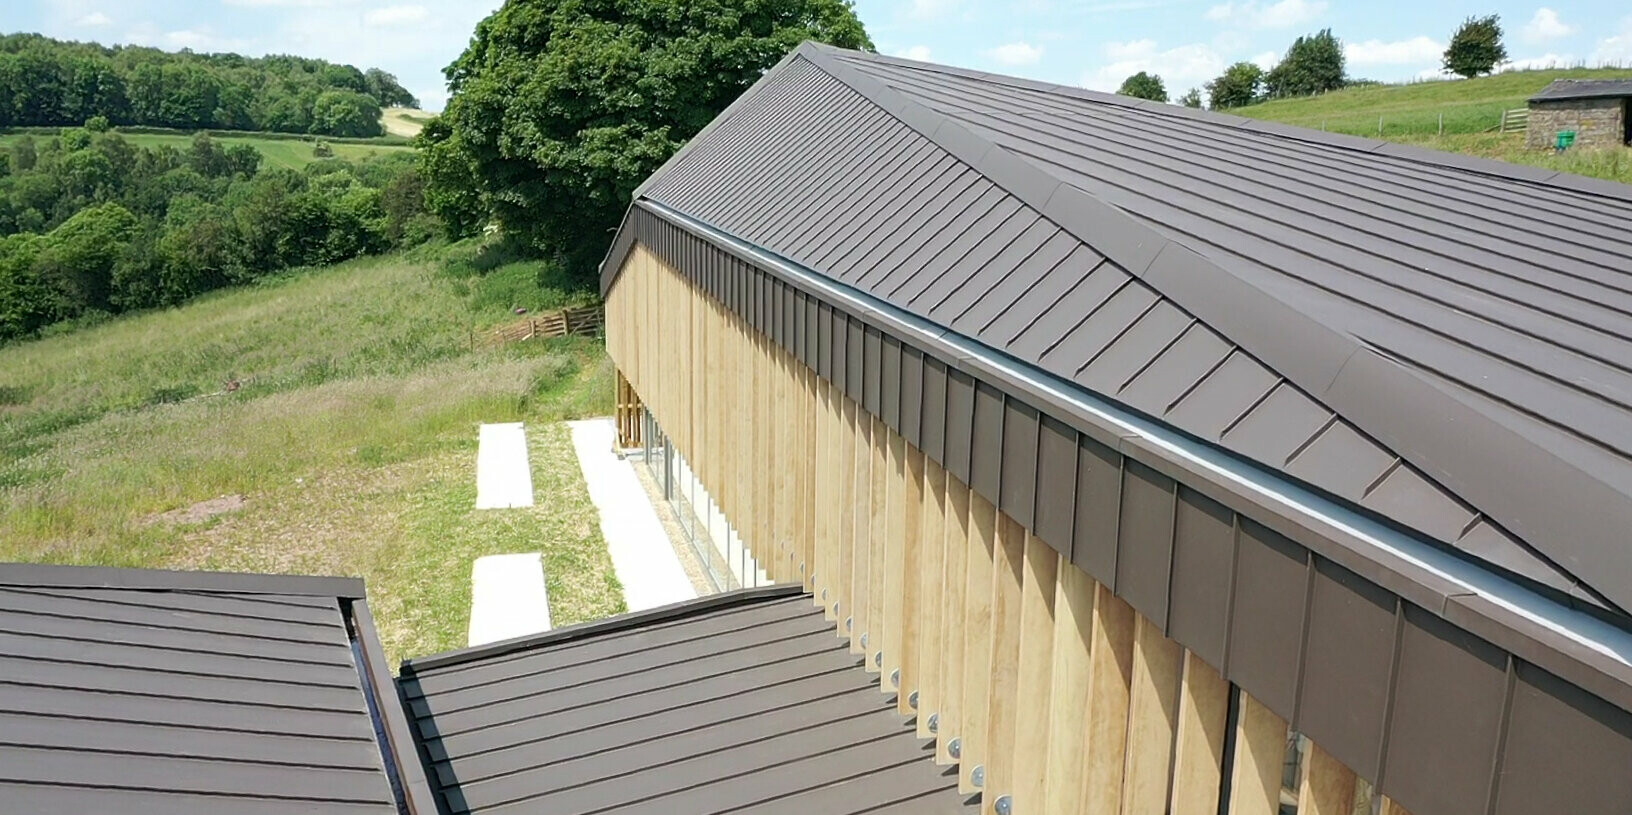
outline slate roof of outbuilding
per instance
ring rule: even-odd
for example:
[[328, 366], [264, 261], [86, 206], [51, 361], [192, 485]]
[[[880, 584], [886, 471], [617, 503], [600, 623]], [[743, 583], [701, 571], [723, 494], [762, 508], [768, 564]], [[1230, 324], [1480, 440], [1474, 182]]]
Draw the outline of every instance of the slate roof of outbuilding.
[[1632, 79], [1598, 80], [1562, 79], [1554, 81], [1530, 99], [1531, 102], [1543, 102], [1606, 98], [1632, 97]]
[[[130, 815], [234, 812], [252, 815], [310, 812], [397, 814], [395, 787], [423, 785], [422, 769], [414, 761], [399, 780], [373, 713], [398, 706], [383, 661], [365, 612], [361, 580], [0, 564], [0, 809], [9, 812], [116, 812]], [[377, 705], [373, 687], [385, 687], [389, 705]]]
[[636, 194], [1288, 475], [1469, 555], [1592, 604], [1632, 608], [1632, 433], [1632, 239], [1632, 186], [986, 74], [806, 44], [644, 184]]
[[933, 752], [895, 710], [894, 695], [885, 695], [799, 585], [736, 592], [515, 640], [404, 662], [399, 680], [421, 738], [432, 780], [451, 815], [467, 813], [956, 813], [970, 806], [957, 792], [957, 776], [933, 764]]

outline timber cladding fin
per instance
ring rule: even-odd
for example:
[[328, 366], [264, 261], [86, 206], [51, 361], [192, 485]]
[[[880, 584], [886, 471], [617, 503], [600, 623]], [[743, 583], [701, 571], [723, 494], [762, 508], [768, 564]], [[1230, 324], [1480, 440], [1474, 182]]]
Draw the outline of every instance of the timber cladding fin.
[[[1613, 757], [1632, 743], [1627, 724], [1632, 697], [1624, 684], [1604, 683], [1604, 662], [1588, 669], [1576, 654], [1566, 659], [1501, 624], [1486, 624], [1478, 637], [1443, 618], [1455, 589], [1438, 581], [1403, 579], [1398, 564], [1370, 564], [1322, 533], [1269, 512], [1266, 505], [1102, 428], [1086, 426], [1083, 417], [1018, 389], [952, 353], [938, 352], [867, 311], [792, 278], [787, 283], [814, 302], [815, 359], [803, 361], [878, 436], [904, 442], [976, 495], [974, 502], [1045, 543], [1164, 635], [1249, 696], [1267, 712], [1417, 815], [1483, 811], [1487, 800], [1508, 810], [1539, 795], [1531, 767], [1513, 764], [1510, 755], [1530, 755], [1514, 734], [1535, 733], [1542, 741], [1584, 715], [1596, 723], [1592, 734]], [[635, 248], [656, 257], [650, 274], [686, 280], [696, 276], [661, 244]], [[1629, 794], [1621, 780], [1557, 793], [1557, 800], [1601, 802]], [[853, 564], [888, 542], [893, 503], [884, 500], [879, 529], [858, 540]], [[611, 292], [608, 309], [621, 309], [654, 279], [624, 274]], [[688, 226], [680, 241], [704, 252], [756, 261]], [[799, 363], [796, 350], [811, 334], [796, 327], [804, 307], [787, 310], [796, 325], [772, 351]], [[684, 368], [699, 364], [675, 347], [662, 366]], [[686, 422], [657, 402], [646, 400], [659, 422]], [[872, 626], [898, 619], [885, 596]], [[1427, 779], [1439, 771], [1456, 773], [1456, 784], [1432, 787]], [[638, 206], [630, 218], [666, 220], [657, 211]], [[861, 449], [880, 449], [870, 429]], [[869, 476], [866, 490], [890, 486]], [[1478, 800], [1476, 810], [1446, 801]], [[1190, 697], [1180, 693], [1178, 723]], [[887, 454], [873, 468], [896, 466]]]

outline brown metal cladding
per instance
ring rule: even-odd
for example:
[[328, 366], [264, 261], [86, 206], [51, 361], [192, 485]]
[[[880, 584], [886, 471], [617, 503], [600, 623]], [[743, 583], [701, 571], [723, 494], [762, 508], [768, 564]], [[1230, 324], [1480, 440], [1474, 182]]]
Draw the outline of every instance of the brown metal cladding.
[[1114, 450], [1083, 435], [1078, 448], [1072, 563], [1100, 582], [1115, 589], [1116, 558], [1122, 479], [1122, 456]]
[[933, 358], [926, 358], [923, 367], [923, 397], [922, 448], [929, 458], [944, 467], [951, 468], [947, 454], [949, 390], [948, 372], [945, 364]]
[[892, 336], [884, 339], [881, 355], [880, 389], [881, 415], [885, 423], [893, 432], [901, 433], [901, 396], [902, 382], [901, 343]]
[[909, 347], [902, 350], [902, 363], [900, 373], [900, 433], [908, 444], [923, 450], [924, 374], [925, 361], [922, 353]]
[[[400, 741], [415, 762], [410, 732], [391, 730], [379, 741], [371, 708], [397, 704], [388, 674], [374, 671], [382, 657], [363, 603], [360, 580], [5, 564], [0, 566], [0, 809], [10, 812], [259, 813], [397, 813], [393, 784], [405, 783], [411, 813], [430, 814], [429, 788], [411, 772], [394, 782], [382, 758]], [[370, 690], [384, 676], [383, 697]]]
[[1177, 492], [1167, 628], [1168, 636], [1182, 643], [1212, 666], [1224, 665], [1225, 646], [1229, 631], [1231, 581], [1225, 577], [1232, 573], [1235, 554], [1235, 512], [1193, 490], [1180, 486]]
[[1034, 534], [1069, 559], [1072, 548], [1076, 490], [1078, 433], [1067, 425], [1045, 415], [1040, 421], [1036, 486]]
[[1176, 486], [1174, 481], [1137, 462], [1129, 460], [1124, 467], [1119, 514], [1121, 521], [1117, 532], [1116, 593], [1159, 628], [1165, 631], [1168, 623], [1168, 599], [1170, 571], [1173, 556]]
[[1494, 815], [1517, 815], [1542, 812], [1611, 813], [1632, 812], [1632, 785], [1604, 782], [1618, 777], [1623, 779], [1632, 765], [1632, 714], [1608, 704], [1540, 669], [1520, 663], [1517, 670], [1495, 802]]
[[1226, 661], [1226, 677], [1242, 687], [1278, 715], [1289, 720], [1294, 717], [1309, 574], [1307, 550], [1257, 523], [1243, 520], [1239, 533], [1234, 589], [1234, 604]]
[[1033, 528], [1037, 481], [1039, 430], [1039, 414], [1034, 408], [1010, 398], [1005, 404], [1005, 414], [1002, 432], [1003, 445], [1000, 468], [1000, 500], [997, 504], [999, 510], [1027, 528]]
[[1499, 649], [1409, 604], [1405, 611], [1388, 744], [1380, 782], [1381, 791], [1411, 811], [1451, 815], [1475, 815], [1485, 812], [1508, 688], [1506, 660]]
[[966, 484], [970, 484], [971, 474], [971, 447], [974, 423], [975, 403], [975, 383], [973, 379], [960, 371], [953, 370], [948, 372], [947, 391], [945, 467], [950, 474]]
[[1004, 394], [988, 383], [977, 381], [975, 391], [969, 486], [995, 506], [1001, 499], [1000, 491], [1004, 452]]
[[488, 648], [405, 662], [400, 682], [420, 731], [436, 784], [450, 815], [468, 812], [890, 812], [965, 812], [955, 776], [947, 776], [869, 676], [795, 585], [722, 595], [557, 631]]
[[1385, 720], [1396, 638], [1397, 597], [1335, 564], [1317, 557], [1309, 611], [1309, 626], [1296, 728], [1318, 742], [1324, 750], [1365, 778], [1376, 779], [1383, 733], [1379, 723]]

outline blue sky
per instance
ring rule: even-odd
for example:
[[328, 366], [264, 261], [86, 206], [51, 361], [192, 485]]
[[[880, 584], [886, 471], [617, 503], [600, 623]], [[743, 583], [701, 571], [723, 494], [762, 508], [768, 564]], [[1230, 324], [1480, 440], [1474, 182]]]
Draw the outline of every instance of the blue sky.
[[[857, 0], [857, 10], [881, 52], [1101, 89], [1114, 89], [1126, 75], [1145, 69], [1163, 75], [1173, 96], [1202, 83], [1238, 59], [1270, 64], [1296, 35], [1329, 26], [1346, 42], [1351, 75], [1390, 81], [1436, 75], [1445, 38], [1468, 14], [1500, 13], [1507, 28], [1509, 52], [1518, 65], [1609, 62], [1632, 65], [1632, 6], [1621, 0], [1448, 3], [1429, 0], [873, 0]], [[440, 70], [462, 51], [476, 22], [501, 5], [499, 0], [0, 0], [0, 31], [36, 31], [60, 38], [250, 53], [295, 53], [392, 71], [433, 110], [445, 97]]]

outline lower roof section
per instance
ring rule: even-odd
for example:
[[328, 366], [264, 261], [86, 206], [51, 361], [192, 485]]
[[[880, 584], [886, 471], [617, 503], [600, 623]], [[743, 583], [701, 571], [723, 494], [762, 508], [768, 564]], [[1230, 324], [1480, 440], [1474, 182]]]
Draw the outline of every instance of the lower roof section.
[[797, 585], [735, 592], [531, 637], [403, 663], [399, 682], [436, 787], [449, 813], [952, 813], [975, 808], [957, 793], [957, 776], [933, 763], [933, 751], [895, 711], [895, 706]]
[[0, 564], [0, 802], [6, 812], [232, 813], [399, 813], [394, 761], [388, 761], [373, 688], [384, 686], [370, 667], [384, 667], [363, 604], [360, 580], [219, 574]]

